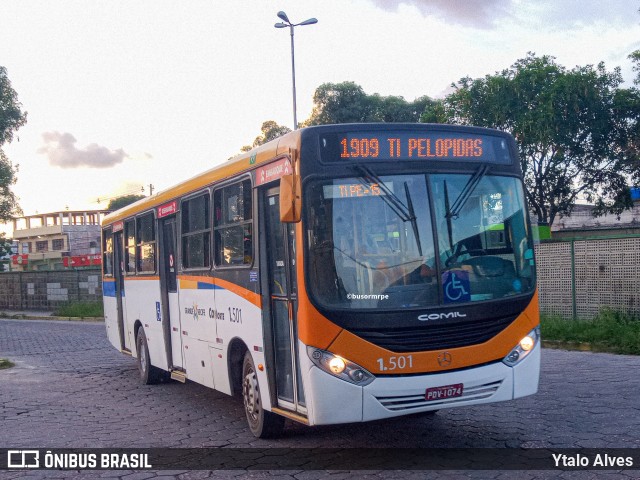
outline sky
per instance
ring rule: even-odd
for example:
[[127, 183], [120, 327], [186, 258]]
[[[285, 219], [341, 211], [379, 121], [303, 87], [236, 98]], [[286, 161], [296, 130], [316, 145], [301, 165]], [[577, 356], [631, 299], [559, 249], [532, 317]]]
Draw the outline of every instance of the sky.
[[[109, 199], [123, 194], [156, 192], [226, 161], [255, 139], [266, 119], [293, 128], [290, 29], [276, 29], [277, 12], [283, 9], [294, 24], [315, 16], [319, 23], [295, 28], [295, 59], [298, 121], [303, 121], [311, 115], [314, 90], [325, 82], [354, 81], [370, 94], [403, 96], [408, 102], [424, 95], [440, 99], [454, 82], [465, 76], [477, 78], [503, 70], [530, 53], [555, 56], [558, 63], [568, 68], [604, 62], [609, 71], [619, 66], [628, 87], [635, 76], [628, 54], [640, 48], [640, 2], [634, 0], [255, 0], [0, 0], [0, 59], [28, 118], [11, 143], [2, 147], [19, 171], [14, 189], [25, 215], [58, 211], [106, 208]], [[0, 226], [10, 236], [11, 226]]]

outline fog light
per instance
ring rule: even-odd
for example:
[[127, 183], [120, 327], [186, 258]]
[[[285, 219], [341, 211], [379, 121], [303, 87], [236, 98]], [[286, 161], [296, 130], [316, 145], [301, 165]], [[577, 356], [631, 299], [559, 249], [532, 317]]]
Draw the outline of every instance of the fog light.
[[345, 370], [346, 366], [345, 361], [338, 357], [335, 357], [331, 359], [329, 363], [329, 367], [333, 373], [338, 374], [342, 373]]

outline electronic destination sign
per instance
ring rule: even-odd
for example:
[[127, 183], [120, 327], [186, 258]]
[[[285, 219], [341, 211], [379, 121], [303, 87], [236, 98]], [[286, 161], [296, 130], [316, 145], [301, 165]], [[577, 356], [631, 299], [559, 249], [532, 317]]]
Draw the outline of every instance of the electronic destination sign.
[[507, 164], [511, 163], [506, 139], [496, 136], [471, 133], [455, 133], [443, 131], [391, 131], [357, 132], [331, 133], [321, 136], [321, 154], [323, 161], [329, 162], [393, 160], [452, 161], [485, 162]]

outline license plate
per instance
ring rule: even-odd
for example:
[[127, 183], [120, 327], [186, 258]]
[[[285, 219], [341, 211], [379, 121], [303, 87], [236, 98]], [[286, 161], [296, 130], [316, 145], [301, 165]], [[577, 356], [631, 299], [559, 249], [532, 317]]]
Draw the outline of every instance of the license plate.
[[442, 400], [451, 398], [460, 397], [463, 395], [463, 383], [449, 385], [436, 387], [426, 389], [425, 398], [427, 401]]

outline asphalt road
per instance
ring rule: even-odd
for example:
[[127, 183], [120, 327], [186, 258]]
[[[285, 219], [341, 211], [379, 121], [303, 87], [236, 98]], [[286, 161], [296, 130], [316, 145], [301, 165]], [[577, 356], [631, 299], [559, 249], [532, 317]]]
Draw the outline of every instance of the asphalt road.
[[[417, 415], [363, 424], [311, 427], [287, 422], [284, 436], [276, 440], [256, 440], [247, 429], [241, 401], [192, 383], [183, 384], [175, 382], [145, 387], [138, 383], [135, 360], [119, 353], [108, 344], [103, 323], [62, 322], [31, 320], [0, 320], [0, 358], [10, 358], [17, 366], [0, 372], [0, 448], [136, 448], [159, 447], [186, 448], [215, 447], [253, 448], [574, 448], [640, 448], [640, 357], [544, 349], [540, 389], [538, 395], [504, 403], [440, 411], [434, 416]], [[470, 470], [425, 472], [394, 470], [349, 471], [288, 470], [146, 471], [0, 471], [0, 478], [120, 478], [128, 480], [151, 478], [178, 478], [183, 480], [205, 478], [295, 479], [300, 480], [359, 478], [522, 478], [640, 478], [640, 470], [584, 471], [474, 471]]]

